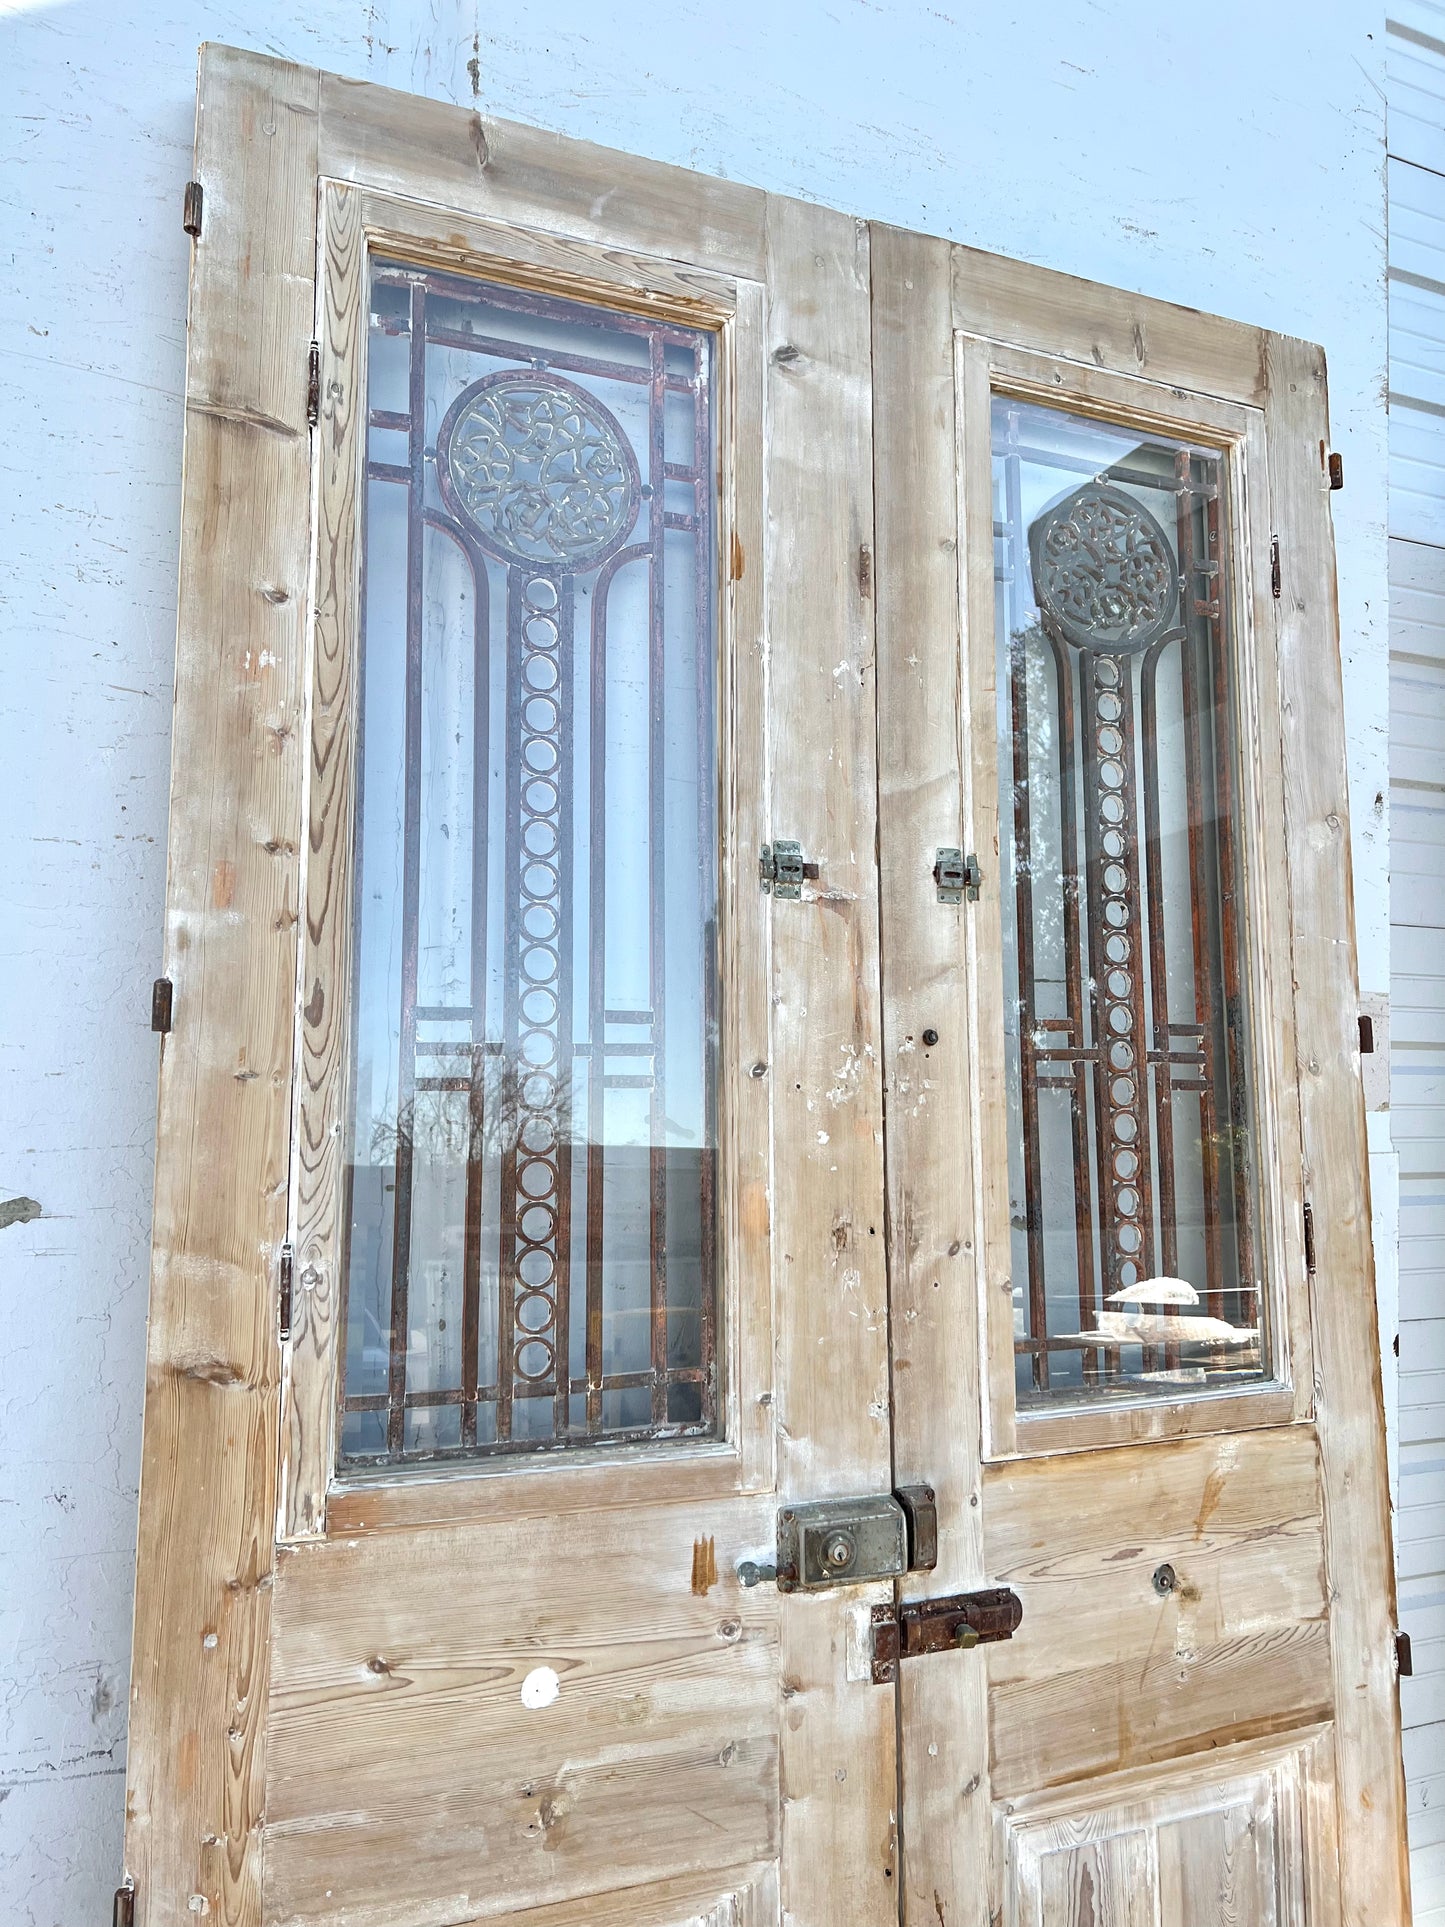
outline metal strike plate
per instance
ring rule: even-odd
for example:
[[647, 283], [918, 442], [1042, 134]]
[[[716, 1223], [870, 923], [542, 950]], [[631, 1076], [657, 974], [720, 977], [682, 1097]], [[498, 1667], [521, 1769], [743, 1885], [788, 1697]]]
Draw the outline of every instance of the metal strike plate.
[[939, 901], [948, 904], [959, 904], [966, 893], [970, 899], [977, 899], [982, 879], [981, 870], [975, 855], [966, 855], [957, 847], [939, 847], [933, 873]]
[[887, 1684], [895, 1680], [900, 1661], [927, 1653], [969, 1650], [978, 1645], [1010, 1639], [1022, 1621], [1022, 1603], [1011, 1590], [1001, 1588], [901, 1604], [879, 1606], [872, 1609], [872, 1676], [874, 1683]]
[[778, 1512], [776, 1581], [779, 1592], [816, 1589], [896, 1577], [907, 1570], [907, 1533], [904, 1509], [893, 1496], [877, 1496], [792, 1506]]
[[902, 1507], [905, 1515], [907, 1547], [907, 1566], [909, 1571], [931, 1571], [936, 1567], [938, 1555], [938, 1531], [935, 1489], [926, 1485], [896, 1487], [894, 1495]]

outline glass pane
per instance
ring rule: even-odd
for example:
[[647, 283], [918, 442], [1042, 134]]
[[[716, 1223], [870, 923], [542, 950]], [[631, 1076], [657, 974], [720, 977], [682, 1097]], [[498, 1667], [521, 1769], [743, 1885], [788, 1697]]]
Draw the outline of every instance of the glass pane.
[[341, 1459], [353, 1466], [644, 1437], [690, 1437], [714, 1430], [715, 862], [712, 335], [703, 331], [376, 259], [371, 267], [344, 1399]]
[[1266, 1362], [1243, 936], [1226, 465], [1218, 452], [1004, 398], [994, 398], [993, 436], [996, 620], [1010, 1196], [1017, 1394], [1021, 1408], [1047, 1400], [1175, 1394], [1262, 1376]]

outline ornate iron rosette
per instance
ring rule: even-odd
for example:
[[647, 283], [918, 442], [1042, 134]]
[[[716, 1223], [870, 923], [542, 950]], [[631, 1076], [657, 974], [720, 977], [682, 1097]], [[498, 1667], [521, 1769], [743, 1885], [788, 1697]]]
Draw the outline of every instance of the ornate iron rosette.
[[437, 464], [440, 489], [450, 511], [484, 548], [505, 562], [558, 574], [577, 574], [594, 568], [629, 539], [642, 497], [637, 461], [619, 422], [592, 394], [554, 374], [517, 370], [490, 375], [466, 387], [449, 409], [438, 433]]
[[1142, 651], [1160, 637], [1174, 621], [1179, 591], [1178, 568], [1162, 526], [1134, 496], [1105, 483], [1091, 482], [1057, 503], [1030, 526], [1029, 538], [1034, 594], [1041, 611], [1066, 640], [1083, 650], [1121, 654]]

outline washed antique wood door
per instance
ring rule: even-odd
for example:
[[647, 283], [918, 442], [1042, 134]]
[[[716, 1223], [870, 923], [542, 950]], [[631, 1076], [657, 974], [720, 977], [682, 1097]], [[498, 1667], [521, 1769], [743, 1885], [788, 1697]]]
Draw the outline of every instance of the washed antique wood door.
[[[175, 1015], [163, 1048], [124, 1910], [144, 1927], [194, 1921], [432, 1927], [504, 1915], [540, 1922], [882, 1921], [896, 1917], [894, 1705], [868, 1682], [859, 1613], [890, 1595], [881, 1584], [786, 1598], [734, 1570], [771, 1559], [779, 1502], [890, 1490], [876, 883], [867, 230], [852, 219], [231, 50], [202, 54], [167, 954]], [[809, 901], [760, 889], [759, 852], [775, 836], [805, 846]]]
[[[1379, 1922], [1405, 1919], [1388, 1546], [1355, 1040], [1342, 744], [1318, 354], [1300, 344], [1138, 302], [811, 207], [223, 48], [201, 66], [169, 891], [153, 1274], [122, 1919], [324, 1927], [790, 1922], [827, 1927]], [[938, 1556], [903, 1577], [901, 1492], [932, 1488]], [[1016, 1599], [1015, 1636], [971, 1648], [971, 1593]], [[918, 1604], [958, 1645], [915, 1652]]]
[[[872, 234], [885, 1086], [897, 1478], [937, 1487], [941, 1561], [904, 1596], [988, 1585], [1016, 1591], [1023, 1623], [1008, 1643], [902, 1660], [899, 1733], [905, 1920], [961, 1927], [1173, 1927], [1408, 1919], [1388, 1523], [1361, 1094], [1323, 356], [1308, 345], [889, 229]], [[947, 904], [933, 868], [948, 849], [972, 863]]]

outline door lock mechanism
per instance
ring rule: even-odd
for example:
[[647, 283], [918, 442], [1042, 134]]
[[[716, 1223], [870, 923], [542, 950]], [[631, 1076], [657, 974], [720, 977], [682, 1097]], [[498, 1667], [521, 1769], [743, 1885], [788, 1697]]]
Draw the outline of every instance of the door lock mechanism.
[[856, 1584], [896, 1577], [909, 1570], [931, 1570], [937, 1559], [936, 1509], [933, 1490], [927, 1486], [904, 1487], [894, 1494], [787, 1506], [778, 1513], [776, 1562], [770, 1565], [745, 1560], [738, 1568], [738, 1577], [746, 1587], [774, 1579], [780, 1592], [818, 1590], [841, 1584]]

